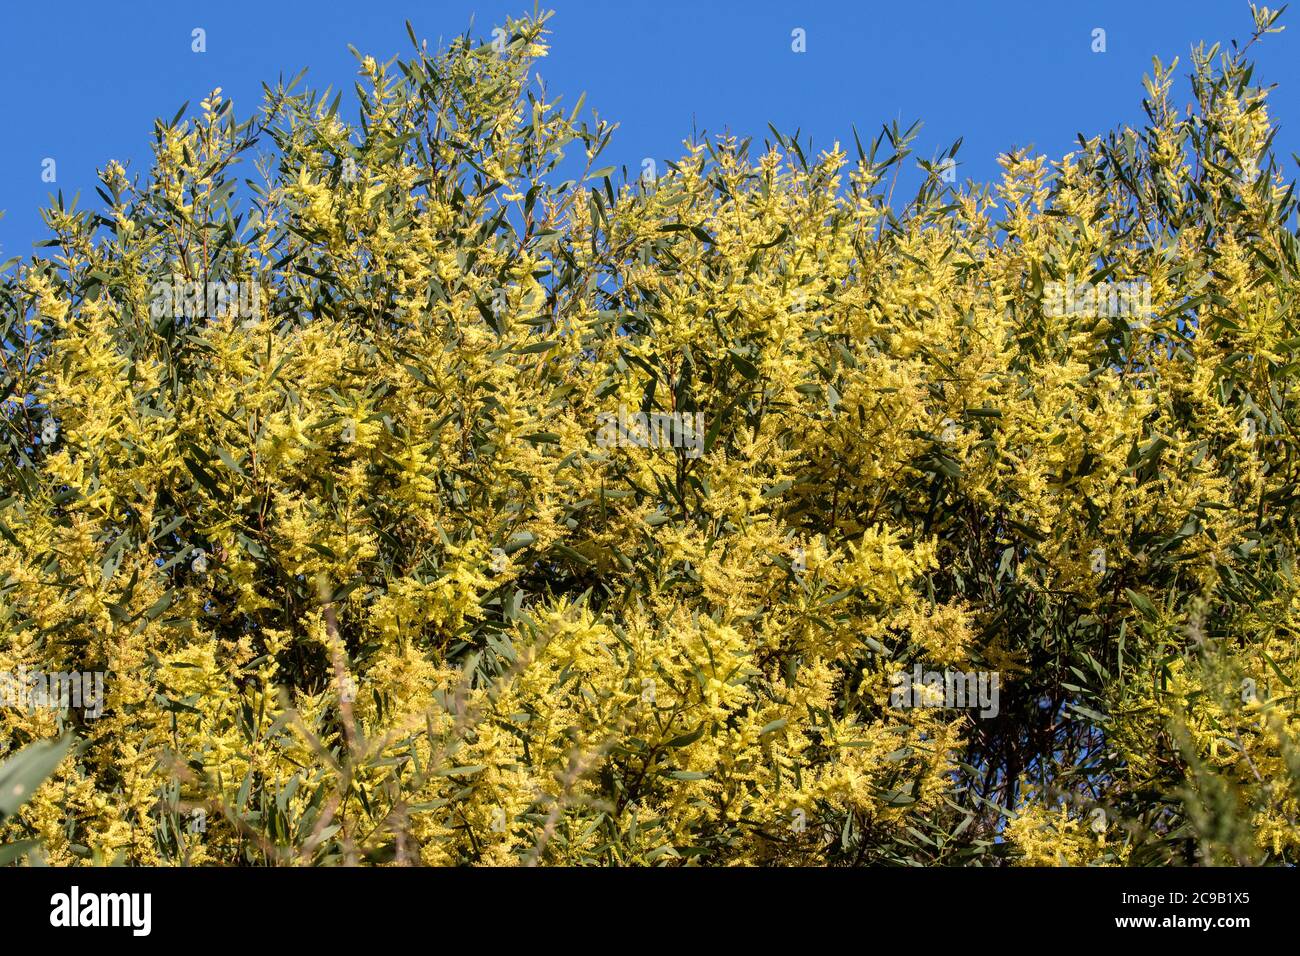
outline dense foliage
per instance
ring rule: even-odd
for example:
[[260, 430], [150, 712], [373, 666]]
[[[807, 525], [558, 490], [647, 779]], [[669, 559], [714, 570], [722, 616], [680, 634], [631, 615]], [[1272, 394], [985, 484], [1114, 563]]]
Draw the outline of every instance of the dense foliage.
[[[0, 756], [67, 734], [73, 745], [23, 804], [0, 806], [7, 857], [103, 863], [1034, 863], [1300, 862], [1296, 545], [1300, 348], [1294, 196], [1270, 150], [1275, 128], [1243, 48], [1194, 50], [1186, 111], [1173, 64], [1146, 79], [1146, 126], [1086, 140], [1059, 161], [1013, 151], [994, 186], [948, 184], [937, 161], [912, 199], [891, 203], [914, 130], [814, 155], [780, 133], [763, 150], [727, 137], [696, 142], [659, 178], [594, 169], [613, 128], [563, 104], [533, 76], [545, 51], [543, 17], [384, 64], [361, 57], [358, 125], [322, 96], [281, 83], [247, 122], [215, 91], [194, 116], [156, 124], [153, 169], [142, 180], [109, 163], [97, 214], [52, 203], [50, 253], [1, 274], [0, 672], [104, 672], [102, 714], [72, 706], [0, 707]], [[1000, 674], [997, 714], [892, 703], [891, 675], [917, 665]], [[607, 441], [602, 428], [622, 412], [703, 424], [668, 441]], [[214, 303], [190, 290], [234, 282]], [[1263, 9], [1255, 36], [1279, 29]]]

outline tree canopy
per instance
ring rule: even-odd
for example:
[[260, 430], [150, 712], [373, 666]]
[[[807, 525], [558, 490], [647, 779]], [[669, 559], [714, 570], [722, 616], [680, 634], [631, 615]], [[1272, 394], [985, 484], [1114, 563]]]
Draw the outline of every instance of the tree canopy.
[[[281, 81], [244, 121], [219, 92], [155, 128], [146, 176], [107, 163], [97, 212], [51, 203], [49, 253], [0, 272], [0, 673], [104, 673], [103, 708], [0, 707], [0, 747], [48, 777], [22, 805], [0, 802], [0, 853], [65, 863], [1040, 864], [1296, 863], [1300, 858], [1297, 529], [1297, 243], [1293, 186], [1271, 151], [1275, 128], [1248, 50], [1278, 19], [1259, 9], [1248, 44], [1195, 49], [1186, 92], [1174, 64], [1155, 63], [1145, 85], [1146, 125], [1088, 139], [1056, 161], [1021, 149], [1002, 156], [999, 183], [950, 183], [938, 161], [906, 202], [893, 197], [916, 132], [896, 126], [813, 155], [797, 137], [694, 139], [659, 177], [598, 168], [615, 128], [541, 85], [534, 62], [547, 54], [545, 16], [510, 21], [493, 40], [468, 36], [383, 63], [358, 53], [357, 122], [322, 94]], [[997, 712], [899, 704], [891, 688], [914, 670], [998, 675]]]

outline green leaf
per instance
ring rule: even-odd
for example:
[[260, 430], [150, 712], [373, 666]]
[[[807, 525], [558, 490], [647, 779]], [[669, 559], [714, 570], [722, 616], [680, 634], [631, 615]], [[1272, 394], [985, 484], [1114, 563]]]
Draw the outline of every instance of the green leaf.
[[192, 458], [186, 456], [183, 460], [186, 466], [198, 483], [216, 497], [220, 498], [222, 494], [216, 482], [208, 472]]
[[696, 730], [679, 736], [667, 741], [666, 746], [676, 748], [684, 747], [700, 739], [703, 735], [707, 725], [702, 723]]
[[223, 448], [217, 445], [216, 450], [218, 456], [228, 469], [237, 473], [242, 476], [246, 475], [243, 470], [230, 454]]
[[12, 816], [57, 767], [67, 753], [74, 739], [70, 734], [56, 741], [40, 741], [29, 745], [0, 765], [0, 818]]
[[465, 765], [441, 769], [435, 772], [435, 776], [446, 776], [469, 775], [476, 774], [485, 769], [485, 765]]
[[8, 865], [20, 859], [41, 844], [38, 840], [29, 839], [17, 841], [13, 843], [0, 845], [0, 866]]
[[757, 377], [758, 373], [756, 366], [747, 358], [740, 354], [734, 349], [729, 349], [728, 352], [732, 363], [740, 374], [746, 378], [751, 380]]
[[533, 343], [516, 350], [518, 354], [532, 354], [549, 351], [562, 343], [558, 340], [546, 340]]
[[1132, 606], [1148, 619], [1153, 620], [1157, 617], [1157, 612], [1155, 607], [1151, 601], [1142, 594], [1126, 587], [1126, 594]]
[[175, 590], [169, 590], [145, 612], [145, 617], [150, 620], [154, 620], [164, 612], [170, 605], [175, 597]]
[[916, 797], [912, 794], [903, 790], [891, 790], [887, 791], [877, 791], [876, 796], [883, 802], [891, 806], [905, 806], [916, 802]]

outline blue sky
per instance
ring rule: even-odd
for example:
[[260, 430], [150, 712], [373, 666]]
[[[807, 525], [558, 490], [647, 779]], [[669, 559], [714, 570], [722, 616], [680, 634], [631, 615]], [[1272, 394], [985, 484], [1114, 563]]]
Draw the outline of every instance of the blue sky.
[[[1155, 54], [1184, 66], [1195, 42], [1248, 38], [1251, 22], [1245, 0], [1000, 0], [996, 2], [832, 0], [669, 0], [609, 3], [596, 0], [550, 0], [553, 53], [538, 65], [549, 87], [571, 103], [585, 90], [588, 106], [622, 125], [603, 161], [638, 171], [643, 157], [676, 158], [693, 128], [763, 137], [769, 121], [785, 132], [800, 128], [818, 148], [851, 141], [854, 124], [865, 141], [884, 123], [924, 121], [918, 147], [926, 159], [962, 136], [960, 176], [993, 179], [999, 151], [1028, 144], [1053, 157], [1070, 149], [1077, 133], [1099, 133], [1121, 123], [1141, 123], [1142, 78]], [[433, 45], [470, 25], [483, 37], [506, 15], [529, 12], [533, 0], [367, 0], [355, 2], [145, 0], [126, 4], [0, 0], [0, 84], [6, 104], [0, 162], [0, 260], [31, 253], [32, 242], [45, 238], [38, 211], [54, 188], [97, 206], [95, 170], [112, 158], [144, 171], [152, 122], [220, 86], [243, 118], [260, 102], [260, 84], [309, 66], [308, 83], [351, 90], [357, 67], [347, 43], [382, 60], [409, 50], [405, 19]], [[1300, 92], [1300, 10], [1283, 18], [1293, 26], [1258, 47], [1257, 81], [1278, 83], [1271, 109], [1284, 125], [1274, 146], [1294, 176]], [[41, 182], [42, 160], [57, 160], [57, 184]], [[206, 30], [207, 53], [191, 52], [191, 30]], [[1106, 53], [1091, 52], [1093, 29], [1106, 30]], [[806, 31], [806, 53], [792, 52], [791, 31]]]

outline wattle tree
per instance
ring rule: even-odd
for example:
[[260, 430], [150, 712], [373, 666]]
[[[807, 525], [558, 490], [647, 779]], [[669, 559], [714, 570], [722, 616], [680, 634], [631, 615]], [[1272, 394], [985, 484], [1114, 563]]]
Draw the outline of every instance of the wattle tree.
[[[614, 129], [546, 92], [533, 77], [547, 46], [541, 17], [508, 22], [496, 41], [467, 37], [382, 64], [359, 55], [358, 120], [317, 93], [282, 84], [244, 121], [220, 94], [153, 130], [153, 169], [139, 178], [108, 162], [96, 212], [52, 204], [47, 253], [0, 272], [0, 672], [10, 675], [0, 716], [0, 848], [4, 861], [39, 856], [52, 863], [1045, 864], [1290, 863], [1300, 862], [1297, 616], [1297, 245], [1294, 195], [1270, 149], [1275, 128], [1244, 48], [1195, 50], [1188, 90], [1159, 62], [1146, 82], [1146, 126], [1088, 139], [1059, 160], [1012, 151], [994, 185], [949, 183], [936, 163], [904, 204], [888, 199], [913, 133], [890, 126], [874, 140], [809, 156], [798, 139], [701, 138], [659, 177], [598, 168]], [[102, 674], [104, 700], [92, 708], [50, 675]], [[1251, 41], [1279, 28], [1263, 9]]]

